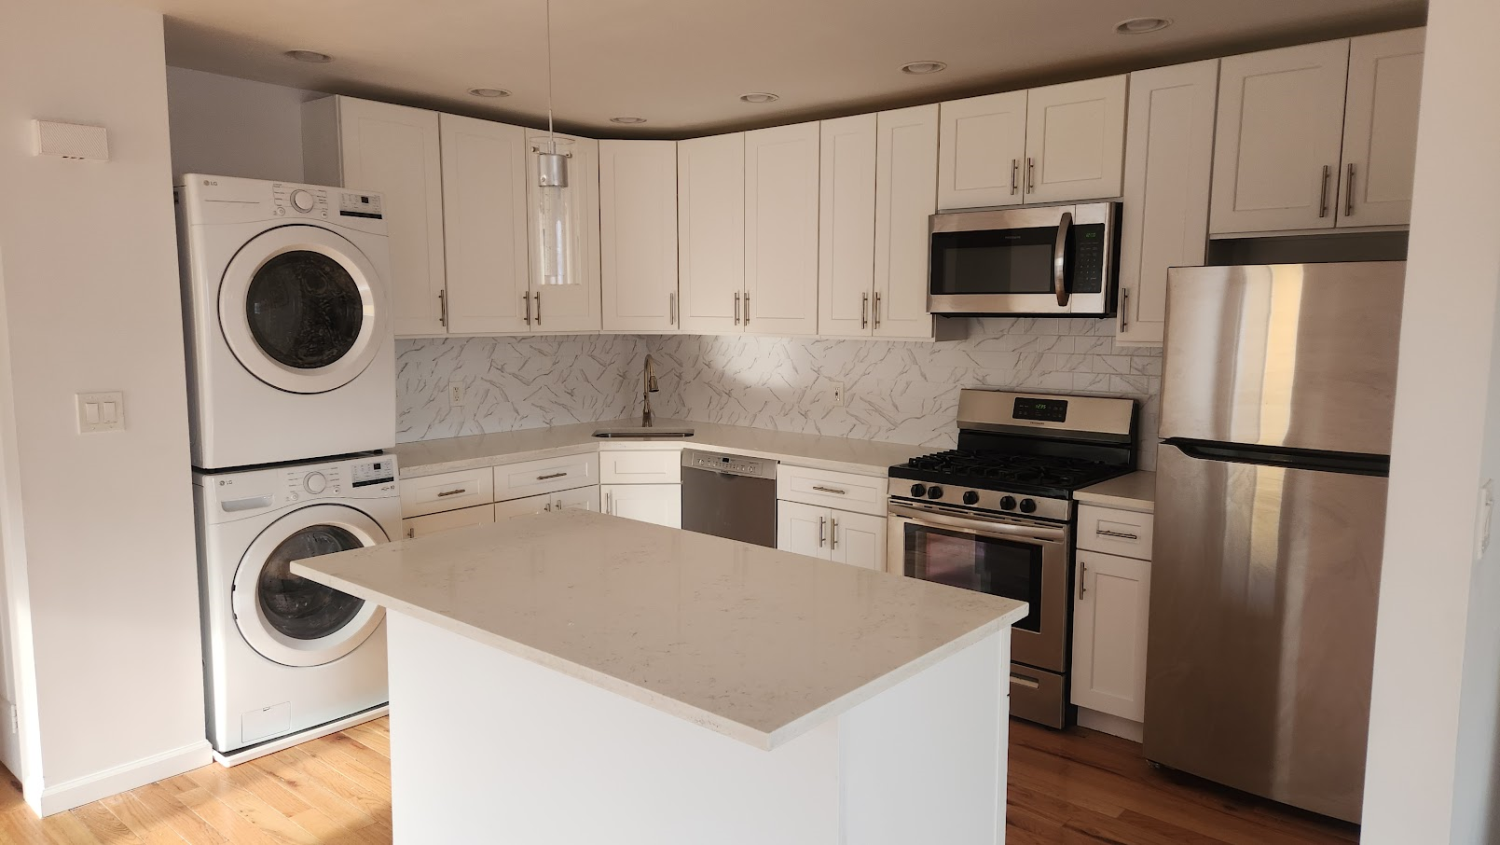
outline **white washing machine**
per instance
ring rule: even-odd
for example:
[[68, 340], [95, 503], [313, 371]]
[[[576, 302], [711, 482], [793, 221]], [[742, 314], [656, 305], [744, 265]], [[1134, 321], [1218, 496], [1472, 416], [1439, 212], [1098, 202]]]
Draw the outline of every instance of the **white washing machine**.
[[229, 766], [384, 714], [388, 698], [384, 609], [290, 573], [291, 561], [384, 543], [399, 537], [401, 512], [394, 456], [378, 455], [215, 474], [194, 472], [209, 738], [221, 762]]
[[393, 448], [396, 424], [393, 326], [390, 315], [389, 264], [381, 195], [328, 187], [189, 174], [177, 189], [179, 251], [184, 298], [193, 466], [209, 470], [242, 467]]

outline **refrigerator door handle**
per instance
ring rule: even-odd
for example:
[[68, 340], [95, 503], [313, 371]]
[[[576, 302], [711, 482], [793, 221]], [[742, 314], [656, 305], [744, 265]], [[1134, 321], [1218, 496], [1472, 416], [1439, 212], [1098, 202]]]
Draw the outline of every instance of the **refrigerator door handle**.
[[1303, 450], [1245, 444], [1218, 443], [1173, 439], [1166, 439], [1163, 443], [1174, 447], [1187, 457], [1197, 460], [1269, 466], [1371, 476], [1389, 476], [1390, 456]]

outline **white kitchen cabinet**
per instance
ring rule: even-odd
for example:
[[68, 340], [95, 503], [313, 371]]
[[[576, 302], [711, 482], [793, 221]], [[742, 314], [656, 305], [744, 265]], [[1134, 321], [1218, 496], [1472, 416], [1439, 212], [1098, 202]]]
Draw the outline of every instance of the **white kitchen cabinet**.
[[1150, 584], [1150, 562], [1086, 551], [1078, 551], [1075, 577], [1080, 585], [1075, 594], [1071, 699], [1074, 705], [1140, 723], [1144, 715], [1147, 631]]
[[402, 479], [399, 484], [399, 491], [403, 517], [413, 517], [493, 503], [494, 499], [493, 472], [488, 468], [463, 470], [422, 477]]
[[777, 549], [816, 558], [829, 559], [827, 544], [828, 521], [830, 509], [787, 501], [778, 501], [777, 506]]
[[475, 506], [404, 519], [402, 525], [404, 538], [412, 539], [459, 528], [493, 523], [495, 519], [495, 511], [492, 505]]
[[743, 327], [747, 333], [784, 336], [817, 334], [820, 124], [812, 122], [752, 131], [745, 134], [745, 247]]
[[496, 501], [503, 501], [572, 489], [600, 482], [600, 454], [589, 452], [583, 453], [494, 466], [493, 471], [493, 485]]
[[1352, 38], [1350, 44], [1347, 98], [1345, 112], [1337, 226], [1342, 227], [1409, 225], [1425, 35], [1424, 27]]
[[680, 484], [682, 450], [678, 448], [660, 449], [614, 449], [604, 448], [598, 455], [599, 477], [603, 484]]
[[605, 513], [616, 516], [676, 528], [681, 528], [681, 484], [609, 484], [600, 486]]
[[1224, 58], [1221, 63], [1210, 229], [1214, 234], [1333, 228], [1344, 121], [1345, 88], [1349, 56], [1349, 40], [1344, 39]]
[[524, 331], [522, 298], [529, 289], [526, 166], [526, 129], [499, 123], [444, 114], [440, 118], [441, 133], [443, 218], [447, 277], [446, 330], [453, 334], [514, 333]]
[[1025, 203], [1046, 203], [1115, 197], [1121, 195], [1128, 79], [1120, 75], [1031, 89], [1027, 93]]
[[1167, 268], [1178, 266], [1198, 266], [1204, 264], [1207, 238], [1219, 61], [1211, 60], [1132, 73], [1121, 233], [1116, 343], [1161, 345], [1164, 331]]
[[601, 246], [602, 326], [605, 331], [642, 332], [670, 332], [676, 329], [678, 288], [677, 143], [670, 141], [602, 140], [600, 144], [600, 238]]
[[430, 111], [334, 95], [303, 104], [304, 169], [306, 181], [382, 193], [391, 267], [389, 286], [393, 329], [397, 336], [444, 334], [443, 307], [445, 278], [442, 159], [438, 113]]
[[934, 104], [879, 113], [877, 121], [877, 165], [875, 187], [875, 231], [874, 294], [872, 302], [872, 334], [880, 338], [933, 339], [935, 322], [927, 307], [929, 263], [929, 218], [937, 209], [939, 122], [940, 107]]
[[[528, 318], [523, 310], [523, 323], [531, 334], [567, 334], [599, 331], [601, 327], [598, 140], [557, 133], [557, 139], [572, 141], [570, 145], [558, 144], [559, 152], [571, 153], [568, 163], [569, 188], [574, 192], [570, 219], [571, 229], [576, 240], [574, 254], [580, 264], [575, 275], [578, 284], [552, 285], [542, 283], [539, 250], [534, 245], [530, 252], [530, 266], [532, 309]], [[547, 132], [531, 130], [528, 134], [527, 174], [528, 208], [537, 208], [539, 175], [537, 151], [547, 149]], [[530, 242], [535, 245], [539, 238], [535, 214], [528, 214]]]
[[698, 334], [742, 332], [742, 303], [745, 281], [745, 133], [735, 133], [678, 142], [678, 228], [679, 318], [681, 331]]
[[555, 512], [567, 509], [580, 509], [596, 512], [600, 510], [600, 489], [598, 485], [527, 497], [498, 503], [494, 507], [494, 520], [499, 521], [540, 513]]
[[818, 301], [818, 334], [825, 336], [864, 337], [872, 335], [871, 309], [874, 287], [877, 174], [877, 114], [866, 114], [822, 122], [821, 135]]
[[783, 500], [778, 503], [777, 549], [878, 571], [884, 570], [886, 560], [887, 527], [886, 518]]
[[1027, 92], [1023, 90], [941, 103], [940, 109], [940, 145], [937, 206], [943, 210], [1012, 205], [1022, 203], [1022, 173], [1026, 152]]

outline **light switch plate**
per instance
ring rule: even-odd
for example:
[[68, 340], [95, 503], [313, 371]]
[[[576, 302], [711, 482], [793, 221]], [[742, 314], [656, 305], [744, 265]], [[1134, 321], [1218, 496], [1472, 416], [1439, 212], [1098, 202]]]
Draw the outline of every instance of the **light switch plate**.
[[125, 426], [123, 398], [123, 392], [113, 392], [76, 393], [77, 416], [80, 434], [94, 433], [123, 430]]

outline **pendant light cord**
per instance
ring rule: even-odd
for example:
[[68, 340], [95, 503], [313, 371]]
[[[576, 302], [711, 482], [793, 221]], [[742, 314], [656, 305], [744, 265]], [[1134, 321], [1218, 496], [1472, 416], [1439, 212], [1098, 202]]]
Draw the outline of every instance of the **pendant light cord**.
[[553, 72], [550, 9], [551, 11], [551, 0], [546, 0], [545, 5], [547, 65], [548, 125], [550, 153], [556, 154], [555, 134], [553, 126]]

